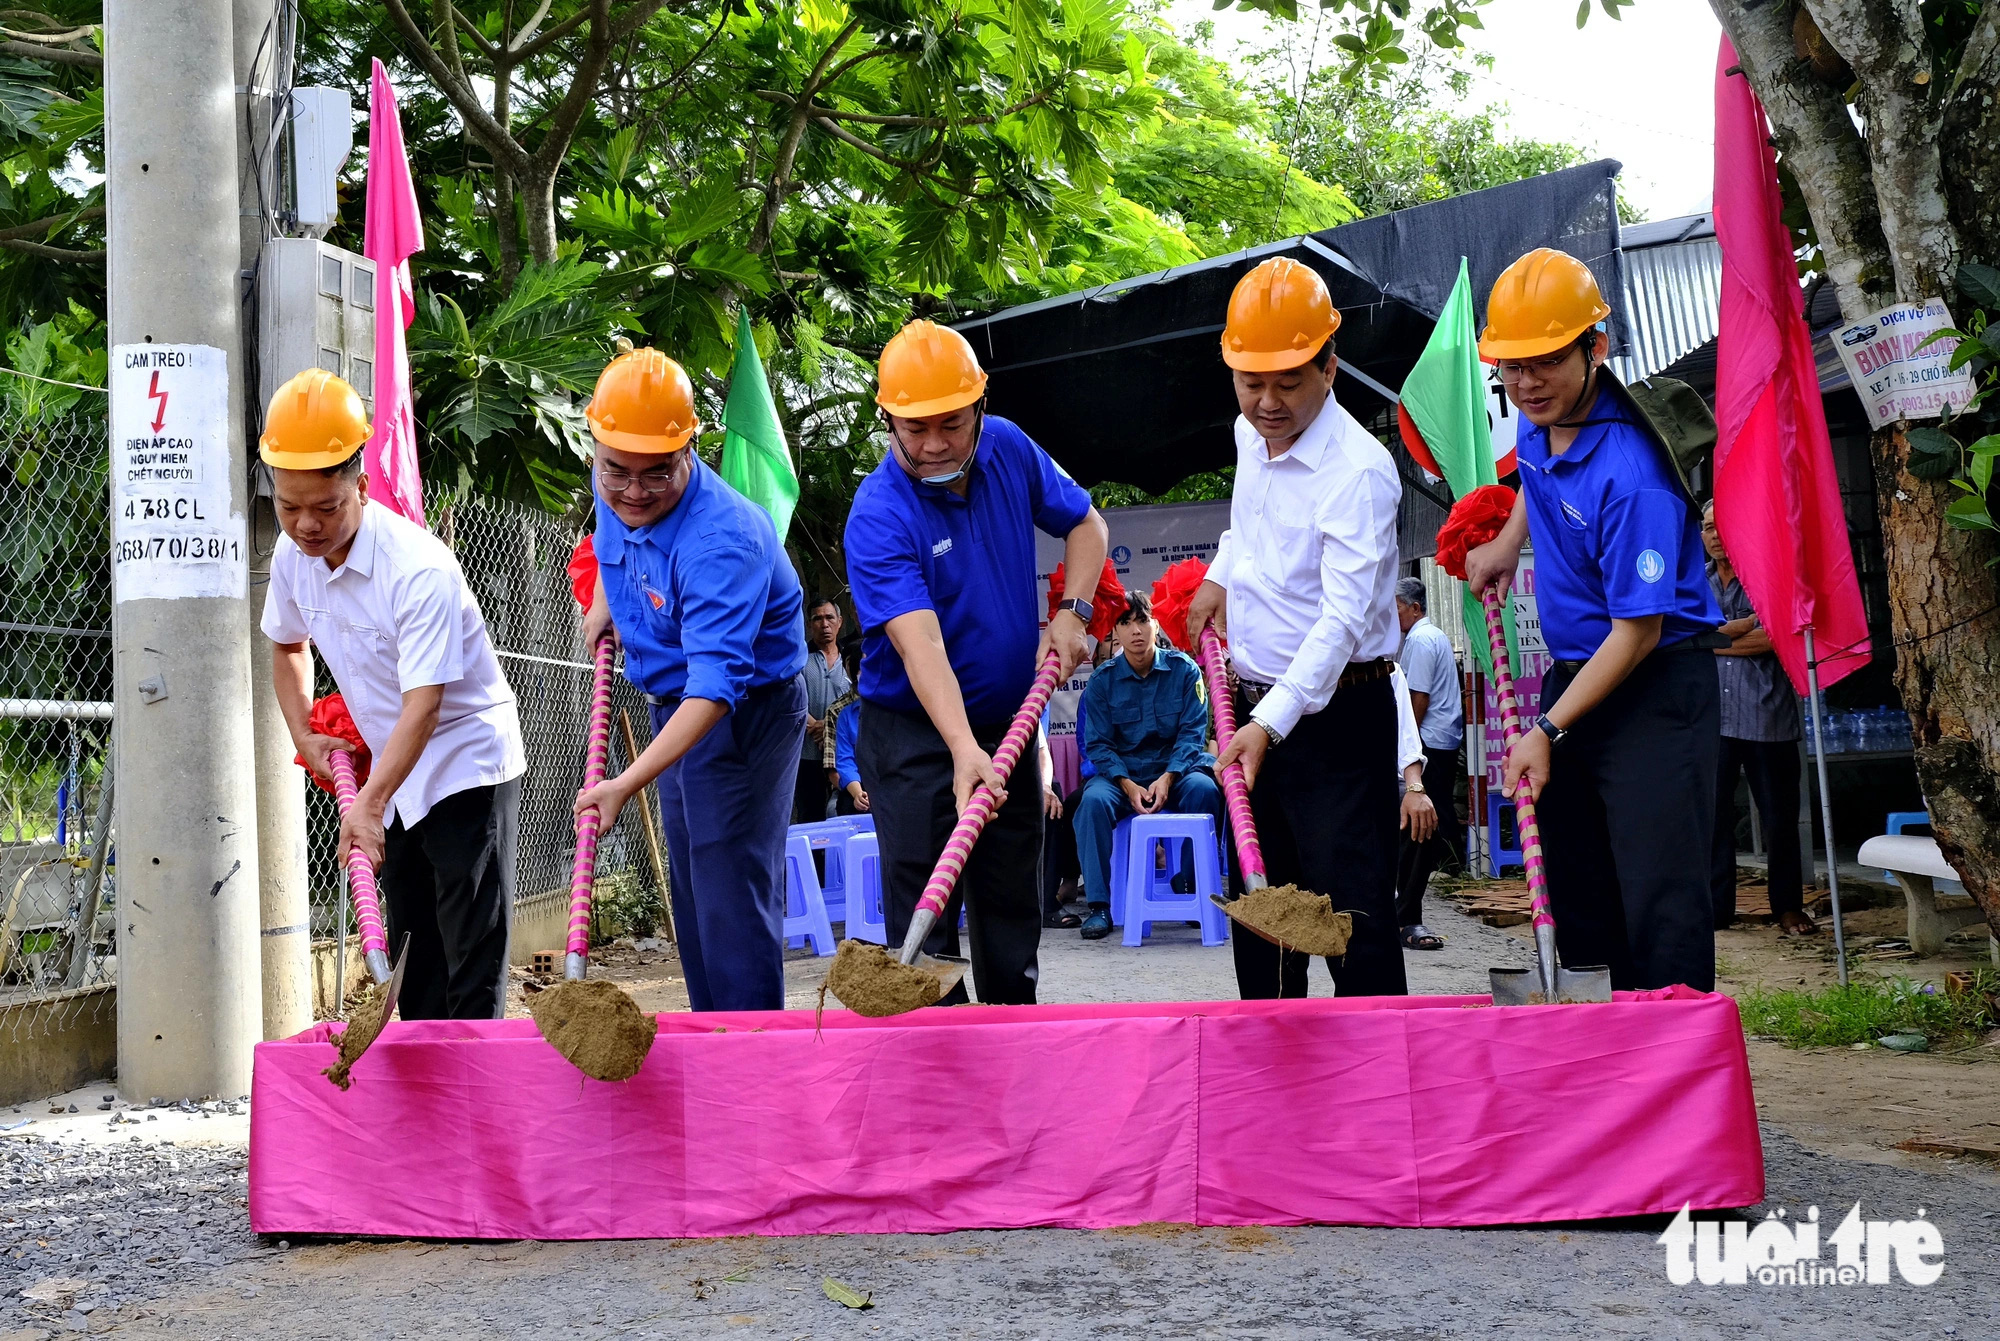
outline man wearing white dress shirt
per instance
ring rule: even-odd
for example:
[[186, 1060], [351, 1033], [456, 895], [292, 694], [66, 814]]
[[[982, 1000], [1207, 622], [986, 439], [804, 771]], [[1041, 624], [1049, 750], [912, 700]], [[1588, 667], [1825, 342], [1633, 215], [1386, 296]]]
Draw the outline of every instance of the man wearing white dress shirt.
[[[1397, 709], [1391, 678], [1400, 639], [1393, 598], [1397, 571], [1396, 519], [1402, 489], [1390, 456], [1333, 398], [1333, 336], [1340, 318], [1319, 275], [1293, 260], [1274, 257], [1249, 272], [1233, 292], [1222, 342], [1240, 407], [1231, 522], [1188, 617], [1191, 638], [1211, 621], [1229, 637], [1239, 716], [1248, 717], [1217, 765], [1243, 764], [1270, 881], [1331, 895], [1335, 907], [1355, 914], [1347, 955], [1327, 962], [1339, 995], [1402, 995], [1407, 989], [1394, 909], [1395, 860], [1399, 827]], [[1306, 995], [1306, 957], [1252, 936], [1233, 936], [1239, 990], [1245, 999]]]
[[315, 774], [331, 779], [329, 753], [349, 743], [311, 731], [312, 646], [318, 647], [371, 754], [369, 773], [340, 828], [339, 859], [357, 845], [379, 869], [392, 948], [411, 938], [399, 1008], [403, 1019], [496, 1018], [503, 1014], [524, 755], [514, 694], [501, 673], [481, 612], [452, 553], [423, 527], [368, 499], [361, 449], [370, 433], [358, 396], [340, 379], [315, 368], [289, 381], [274, 396], [259, 454], [273, 469], [276, 512], [284, 533], [274, 553], [261, 629], [272, 639], [276, 694], [295, 744]]

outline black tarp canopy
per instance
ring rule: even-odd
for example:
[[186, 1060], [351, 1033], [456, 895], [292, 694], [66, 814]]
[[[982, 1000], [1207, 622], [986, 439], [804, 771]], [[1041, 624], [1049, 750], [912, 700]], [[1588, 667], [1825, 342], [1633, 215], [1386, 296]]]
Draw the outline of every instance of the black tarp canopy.
[[1291, 256], [1322, 274], [1343, 317], [1336, 343], [1342, 367], [1335, 395], [1361, 422], [1385, 433], [1391, 399], [1424, 348], [1465, 256], [1481, 315], [1494, 278], [1519, 255], [1538, 246], [1556, 246], [1589, 262], [1613, 306], [1613, 352], [1624, 347], [1623, 281], [1615, 198], [1616, 161], [1602, 161], [955, 323], [972, 342], [991, 377], [991, 409], [1017, 423], [1083, 484], [1117, 480], [1160, 494], [1192, 474], [1233, 463], [1231, 427], [1237, 411], [1218, 343], [1229, 296], [1242, 274], [1269, 256]]

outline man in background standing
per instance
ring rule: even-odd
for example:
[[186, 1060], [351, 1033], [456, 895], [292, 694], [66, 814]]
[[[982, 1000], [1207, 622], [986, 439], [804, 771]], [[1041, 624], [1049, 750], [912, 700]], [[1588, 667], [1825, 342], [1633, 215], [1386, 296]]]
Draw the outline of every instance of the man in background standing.
[[828, 716], [833, 704], [853, 689], [836, 645], [844, 622], [836, 601], [819, 597], [807, 609], [806, 630], [808, 653], [804, 675], [807, 694], [807, 717], [797, 773], [792, 821], [796, 824], [825, 820], [829, 791], [824, 757]]
[[1463, 839], [1454, 799], [1454, 783], [1463, 772], [1459, 755], [1463, 731], [1463, 709], [1454, 650], [1447, 635], [1427, 618], [1427, 595], [1421, 579], [1406, 576], [1396, 584], [1396, 607], [1403, 640], [1400, 657], [1425, 758], [1420, 782], [1409, 790], [1430, 797], [1437, 814], [1435, 831], [1421, 838], [1406, 830], [1400, 845], [1397, 875], [1397, 914], [1404, 949], [1441, 950], [1444, 942], [1422, 924], [1422, 903], [1429, 878], [1445, 853], [1463, 857]]
[[1739, 775], [1747, 773], [1753, 802], [1761, 817], [1768, 853], [1769, 905], [1783, 936], [1812, 936], [1818, 927], [1804, 911], [1801, 843], [1798, 826], [1801, 781], [1797, 742], [1802, 732], [1798, 701], [1720, 541], [1711, 500], [1702, 511], [1701, 538], [1709, 559], [1707, 575], [1726, 621], [1718, 631], [1730, 639], [1730, 646], [1715, 649], [1721, 696], [1721, 735], [1711, 869], [1711, 897], [1716, 928], [1725, 928], [1734, 920], [1736, 907], [1736, 788]]

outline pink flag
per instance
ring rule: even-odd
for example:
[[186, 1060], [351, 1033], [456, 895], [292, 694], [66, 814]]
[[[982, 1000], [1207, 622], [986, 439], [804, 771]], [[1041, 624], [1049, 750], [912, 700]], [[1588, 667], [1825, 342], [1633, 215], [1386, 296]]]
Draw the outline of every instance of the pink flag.
[[377, 263], [374, 292], [376, 319], [373, 434], [365, 448], [365, 464], [370, 483], [370, 498], [423, 525], [422, 484], [417, 460], [413, 403], [405, 331], [416, 313], [408, 257], [424, 247], [416, 194], [405, 150], [395, 92], [379, 59], [373, 61], [370, 100], [370, 130], [363, 253]]
[[1739, 61], [1727, 37], [1721, 43], [1716, 79], [1714, 219], [1723, 259], [1715, 405], [1719, 432], [1715, 460], [1716, 522], [1722, 543], [1794, 686], [1804, 694], [1807, 683], [1803, 630], [1813, 627], [1822, 689], [1868, 663], [1869, 639], [1824, 414], [1791, 239], [1781, 220], [1780, 190], [1764, 110], [1744, 75], [1728, 73]]

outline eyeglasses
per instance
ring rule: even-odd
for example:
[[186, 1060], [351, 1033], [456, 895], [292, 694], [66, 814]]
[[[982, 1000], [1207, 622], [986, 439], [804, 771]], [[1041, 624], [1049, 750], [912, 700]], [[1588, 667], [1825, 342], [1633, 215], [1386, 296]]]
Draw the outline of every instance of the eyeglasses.
[[1503, 383], [1510, 385], [1517, 383], [1531, 372], [1537, 381], [1550, 379], [1568, 362], [1574, 348], [1540, 359], [1520, 361], [1500, 361], [1497, 366]]
[[600, 484], [608, 493], [623, 494], [636, 482], [648, 495], [658, 496], [669, 492], [674, 486], [677, 467], [673, 466], [637, 474], [609, 465], [599, 465], [597, 472]]

